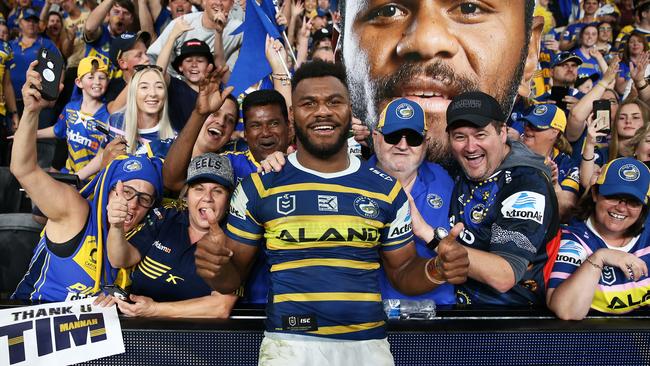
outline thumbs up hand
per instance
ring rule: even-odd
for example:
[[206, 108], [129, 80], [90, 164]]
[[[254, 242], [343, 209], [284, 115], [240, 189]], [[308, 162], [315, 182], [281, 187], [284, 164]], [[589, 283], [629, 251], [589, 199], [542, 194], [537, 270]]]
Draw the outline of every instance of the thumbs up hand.
[[119, 228], [123, 228], [125, 222], [128, 214], [128, 202], [124, 195], [124, 187], [122, 182], [119, 180], [114, 190], [111, 194], [107, 208], [107, 216], [109, 224], [113, 227]]
[[460, 235], [464, 228], [463, 223], [457, 223], [452, 229], [447, 237], [443, 238], [437, 248], [438, 256], [435, 262], [437, 272], [448, 282], [452, 284], [461, 284], [466, 282], [469, 269], [469, 262], [468, 253], [465, 247], [455, 240]]
[[217, 217], [212, 209], [207, 209], [205, 213], [210, 225], [209, 232], [204, 235], [197, 243], [195, 254], [195, 261], [197, 269], [197, 274], [209, 283], [220, 274], [222, 270], [222, 266], [228, 264], [233, 254], [231, 250], [226, 247], [226, 237], [218, 223]]

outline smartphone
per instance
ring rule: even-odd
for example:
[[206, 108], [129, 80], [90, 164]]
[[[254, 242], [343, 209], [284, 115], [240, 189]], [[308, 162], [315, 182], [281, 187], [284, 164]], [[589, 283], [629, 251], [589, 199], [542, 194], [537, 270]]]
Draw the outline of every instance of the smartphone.
[[82, 188], [81, 187], [81, 183], [79, 177], [75, 174], [60, 173], [54, 172], [48, 172], [48, 176], [49, 175], [56, 180], [66, 184], [71, 185], [78, 189]]
[[116, 285], [112, 284], [114, 285], [104, 285], [102, 288], [104, 292], [117, 298], [124, 301], [130, 301], [128, 292], [120, 287], [121, 286]]
[[569, 94], [569, 89], [568, 87], [560, 86], [553, 86], [551, 89], [551, 94], [549, 99], [555, 101], [556, 106], [561, 109], [566, 110], [567, 104], [563, 99]]
[[42, 86], [41, 95], [45, 100], [54, 101], [58, 98], [59, 92], [59, 86], [64, 65], [64, 61], [62, 57], [58, 52], [54, 52], [45, 48], [41, 48], [38, 52], [38, 64], [34, 69], [41, 75], [42, 81]]
[[597, 132], [602, 132], [609, 133], [611, 126], [610, 122], [611, 106], [611, 102], [608, 100], [595, 100], [593, 103], [593, 109], [594, 117], [597, 122], [595, 128]]

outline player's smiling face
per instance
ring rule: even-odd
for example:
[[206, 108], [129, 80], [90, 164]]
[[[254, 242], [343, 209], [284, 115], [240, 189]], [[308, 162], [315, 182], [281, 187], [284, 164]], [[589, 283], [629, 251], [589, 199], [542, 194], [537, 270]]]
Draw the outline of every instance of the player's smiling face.
[[346, 1], [343, 47], [343, 57], [346, 65], [355, 112], [361, 116], [367, 111], [366, 122], [376, 121], [379, 113], [390, 100], [404, 96], [419, 103], [425, 111], [428, 119], [428, 140], [429, 157], [438, 159], [447, 155], [448, 145], [445, 135], [445, 113], [451, 99], [462, 92], [480, 90], [495, 97], [505, 109], [509, 108], [517, 90], [526, 59], [525, 40], [524, 0], [450, 1], [446, 0], [389, 2], [370, 0]]
[[326, 158], [338, 152], [345, 145], [351, 122], [351, 112], [349, 96], [347, 88], [340, 80], [333, 76], [328, 76], [305, 79], [299, 82], [294, 91], [292, 97], [293, 101], [292, 112], [298, 142], [311, 154], [320, 158]]

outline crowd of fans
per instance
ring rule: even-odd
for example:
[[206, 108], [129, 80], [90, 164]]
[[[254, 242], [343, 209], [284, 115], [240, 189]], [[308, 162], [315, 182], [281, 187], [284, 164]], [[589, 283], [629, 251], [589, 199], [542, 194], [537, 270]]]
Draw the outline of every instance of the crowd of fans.
[[[277, 272], [300, 266], [308, 278], [310, 267], [293, 261], [278, 265], [277, 251], [300, 241], [328, 242], [295, 229], [261, 234], [273, 224], [261, 220], [250, 191], [272, 195], [256, 172], [279, 172], [291, 165], [310, 172], [296, 161], [294, 150], [320, 151], [324, 162], [336, 154], [318, 148], [317, 139], [340, 127], [337, 123], [318, 125], [315, 143], [301, 125], [313, 104], [315, 122], [338, 118], [341, 105], [349, 112], [352, 90], [344, 97], [319, 100], [329, 86], [313, 81], [339, 75], [325, 65], [334, 64], [342, 15], [329, 0], [283, 1], [274, 9], [272, 23], [283, 35], [256, 44], [256, 61], [270, 72], [251, 86], [230, 85], [241, 59], [252, 57], [245, 27], [252, 0], [101, 0], [15, 0], [0, 10], [0, 165], [9, 166], [34, 205], [33, 218], [47, 224], [31, 263], [12, 298], [26, 300], [63, 301], [102, 293], [105, 285], [118, 285], [132, 293], [127, 300], [101, 295], [98, 302], [114, 303], [128, 316], [227, 317], [236, 302], [273, 303]], [[375, 115], [350, 115], [340, 139], [348, 144], [346, 154], [366, 159], [374, 174], [386, 180], [397, 179], [408, 196], [393, 195], [412, 211], [407, 220], [397, 212], [385, 226], [404, 219], [398, 234], [378, 234], [391, 245], [413, 232], [417, 257], [423, 257], [430, 286], [405, 285], [398, 272], [408, 267], [396, 266], [400, 243], [379, 269], [348, 264], [351, 268], [379, 270], [374, 288], [386, 299], [434, 299], [438, 305], [546, 305], [562, 319], [583, 319], [591, 308], [606, 313], [626, 312], [647, 304], [650, 234], [647, 229], [650, 174], [650, 1], [560, 1], [536, 0], [530, 32], [537, 68], [506, 111], [502, 100], [471, 89], [447, 102], [444, 154], [429, 154], [431, 127], [418, 101], [431, 96], [391, 100]], [[224, 278], [208, 262], [216, 258], [246, 255], [227, 244], [229, 253], [210, 250], [225, 240], [220, 226], [229, 239], [248, 244], [266, 239], [266, 248], [241, 267], [246, 269], [233, 286], [216, 284]], [[41, 98], [42, 75], [33, 70], [42, 48], [61, 54], [66, 61], [58, 100], [49, 103]], [[330, 195], [318, 196], [317, 216], [337, 212], [344, 203]], [[409, 15], [400, 6], [389, 6], [367, 15], [387, 18]], [[278, 197], [277, 213], [309, 203]], [[59, 172], [78, 176], [77, 186], [56, 180], [45, 172]], [[371, 199], [383, 194], [370, 192], [359, 207], [385, 211]], [[447, 233], [466, 248], [461, 250], [443, 238]], [[305, 82], [318, 95], [311, 99], [304, 97]], [[336, 220], [332, 227], [359, 227]], [[324, 165], [319, 175], [334, 174]], [[301, 80], [292, 79], [302, 69]]]

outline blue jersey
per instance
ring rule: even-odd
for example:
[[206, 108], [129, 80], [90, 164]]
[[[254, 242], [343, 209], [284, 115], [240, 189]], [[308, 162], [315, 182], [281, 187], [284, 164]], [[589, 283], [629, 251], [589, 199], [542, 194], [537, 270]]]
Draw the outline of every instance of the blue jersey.
[[[29, 300], [36, 300], [54, 302], [73, 300], [96, 295], [94, 288], [98, 272], [97, 253], [97, 240], [99, 235], [95, 220], [91, 219], [91, 213], [78, 243], [77, 248], [70, 257], [58, 257], [48, 246], [45, 230], [36, 247], [27, 272], [12, 295], [12, 299]], [[104, 263], [101, 278], [101, 284], [113, 283], [117, 277], [117, 270], [111, 267], [106, 255], [103, 255]]]
[[185, 300], [210, 295], [212, 290], [201, 277], [196, 274], [196, 270], [194, 254], [196, 247], [190, 240], [188, 232], [189, 224], [188, 210], [178, 210], [174, 208], [161, 209], [155, 208], [153, 214], [149, 215], [141, 230], [136, 233], [128, 239], [129, 243], [136, 247], [141, 256], [141, 261], [136, 266], [132, 274], [132, 293], [150, 297], [159, 302]]
[[[135, 149], [134, 155], [142, 156], [146, 155], [150, 157], [156, 156], [161, 158], [165, 157], [173, 141], [169, 139], [160, 139], [159, 135], [160, 125], [147, 129], [138, 129], [138, 137]], [[108, 121], [110, 133], [101, 147], [104, 147], [117, 136], [125, 136], [126, 124], [124, 112], [116, 112], [109, 116]], [[157, 144], [156, 141], [162, 141]]]
[[[110, 48], [113, 37], [110, 32], [108, 26], [109, 25], [102, 25], [102, 30], [101, 34], [99, 38], [92, 42], [88, 42], [84, 35], [84, 40], [86, 40], [86, 49], [84, 57], [96, 57], [102, 60], [104, 64], [109, 66], [109, 70], [111, 71], [110, 75], [118, 69], [117, 65], [113, 65], [110, 59]], [[118, 75], [113, 75], [114, 77]]]
[[[0, 95], [6, 95], [3, 87], [4, 83], [4, 79], [5, 71], [9, 70], [10, 64], [13, 58], [13, 52], [8, 42], [0, 41]], [[5, 98], [0, 98], [0, 115], [5, 116], [7, 111]]]
[[502, 305], [511, 306], [545, 303], [544, 292], [548, 272], [544, 272], [548, 259], [557, 248], [547, 244], [557, 235], [559, 223], [556, 197], [547, 176], [535, 165], [519, 165], [517, 155], [522, 155], [513, 148], [508, 158], [508, 165], [504, 167], [505, 163], [489, 178], [481, 182], [470, 181], [463, 175], [457, 178], [451, 205], [451, 225], [460, 222], [464, 223], [465, 230], [459, 237], [460, 241], [468, 247], [495, 254], [505, 259], [512, 267], [515, 274], [515, 287], [502, 294], [490, 286], [469, 278], [466, 283], [457, 287], [458, 303]]
[[567, 154], [561, 152], [554, 147], [551, 158], [558, 167], [558, 181], [562, 189], [562, 190], [571, 192], [577, 195], [580, 193], [579, 161], [575, 161], [572, 157]]
[[243, 180], [232, 196], [226, 233], [229, 237], [244, 244], [257, 246], [265, 242], [265, 249], [270, 266], [271, 284], [267, 309], [267, 331], [317, 336], [337, 339], [356, 340], [385, 339], [385, 320], [378, 278], [380, 252], [399, 249], [412, 241], [411, 224], [408, 202], [399, 182], [354, 156], [349, 156], [350, 166], [344, 171], [336, 173], [321, 173], [300, 166], [295, 154], [291, 154], [283, 171], [262, 176], [256, 173]]
[[596, 72], [599, 76], [599, 79], [602, 75], [599, 64], [595, 58], [584, 54], [580, 49], [576, 49], [575, 54], [581, 59], [583, 63], [579, 66], [578, 71], [578, 77], [588, 77]]
[[58, 139], [67, 139], [68, 153], [68, 157], [66, 163], [66, 170], [73, 174], [78, 172], [90, 162], [96, 155], [103, 140], [106, 136], [96, 128], [98, 123], [106, 127], [109, 113], [104, 104], [92, 116], [86, 114], [81, 111], [81, 101], [72, 101], [67, 104], [58, 119], [54, 127], [54, 132]]
[[[433, 227], [446, 227], [448, 223], [448, 217], [453, 185], [453, 181], [447, 172], [438, 164], [427, 162], [423, 162], [418, 169], [417, 175], [410, 192], [420, 213], [429, 225]], [[427, 293], [415, 296], [404, 295], [393, 287], [382, 267], [380, 274], [380, 285], [383, 299], [409, 299], [413, 300], [426, 299], [432, 299], [438, 305], [452, 305], [456, 303], [453, 285], [446, 283]], [[436, 256], [436, 252], [426, 247], [427, 243], [414, 236], [416, 250], [419, 256], [425, 258], [431, 258]], [[377, 165], [377, 158], [374, 156], [367, 162], [372, 165]]]
[[569, 25], [568, 25], [563, 33], [562, 32], [561, 40], [565, 40], [575, 42], [577, 42], [577, 38], [582, 30], [587, 24], [585, 23], [573, 23]]
[[38, 52], [41, 48], [45, 48], [52, 52], [61, 54], [54, 43], [49, 39], [39, 35], [36, 40], [31, 46], [27, 47], [22, 43], [22, 38], [18, 38], [9, 42], [13, 53], [13, 60], [10, 61], [10, 74], [15, 96], [17, 100], [22, 100], [22, 88], [26, 80], [26, 73], [31, 62], [37, 60]]
[[239, 152], [234, 152], [228, 151], [223, 153], [230, 161], [233, 168], [235, 182], [239, 183], [240, 182], [251, 174], [257, 172], [257, 168], [261, 166], [259, 164], [255, 159], [250, 150], [247, 150]]
[[[591, 308], [604, 313], [625, 313], [643, 306], [650, 305], [650, 277], [642, 277], [636, 281], [627, 279], [624, 272], [618, 267], [604, 265], [600, 278], [596, 286]], [[570, 225], [562, 230], [562, 236], [561, 245], [554, 263], [549, 282], [549, 288], [556, 288], [579, 268], [591, 254], [602, 248], [610, 248], [597, 233], [591, 223], [574, 220]], [[634, 238], [624, 247], [617, 249], [633, 254], [644, 261], [650, 267], [650, 231], [646, 229], [638, 236]]]

